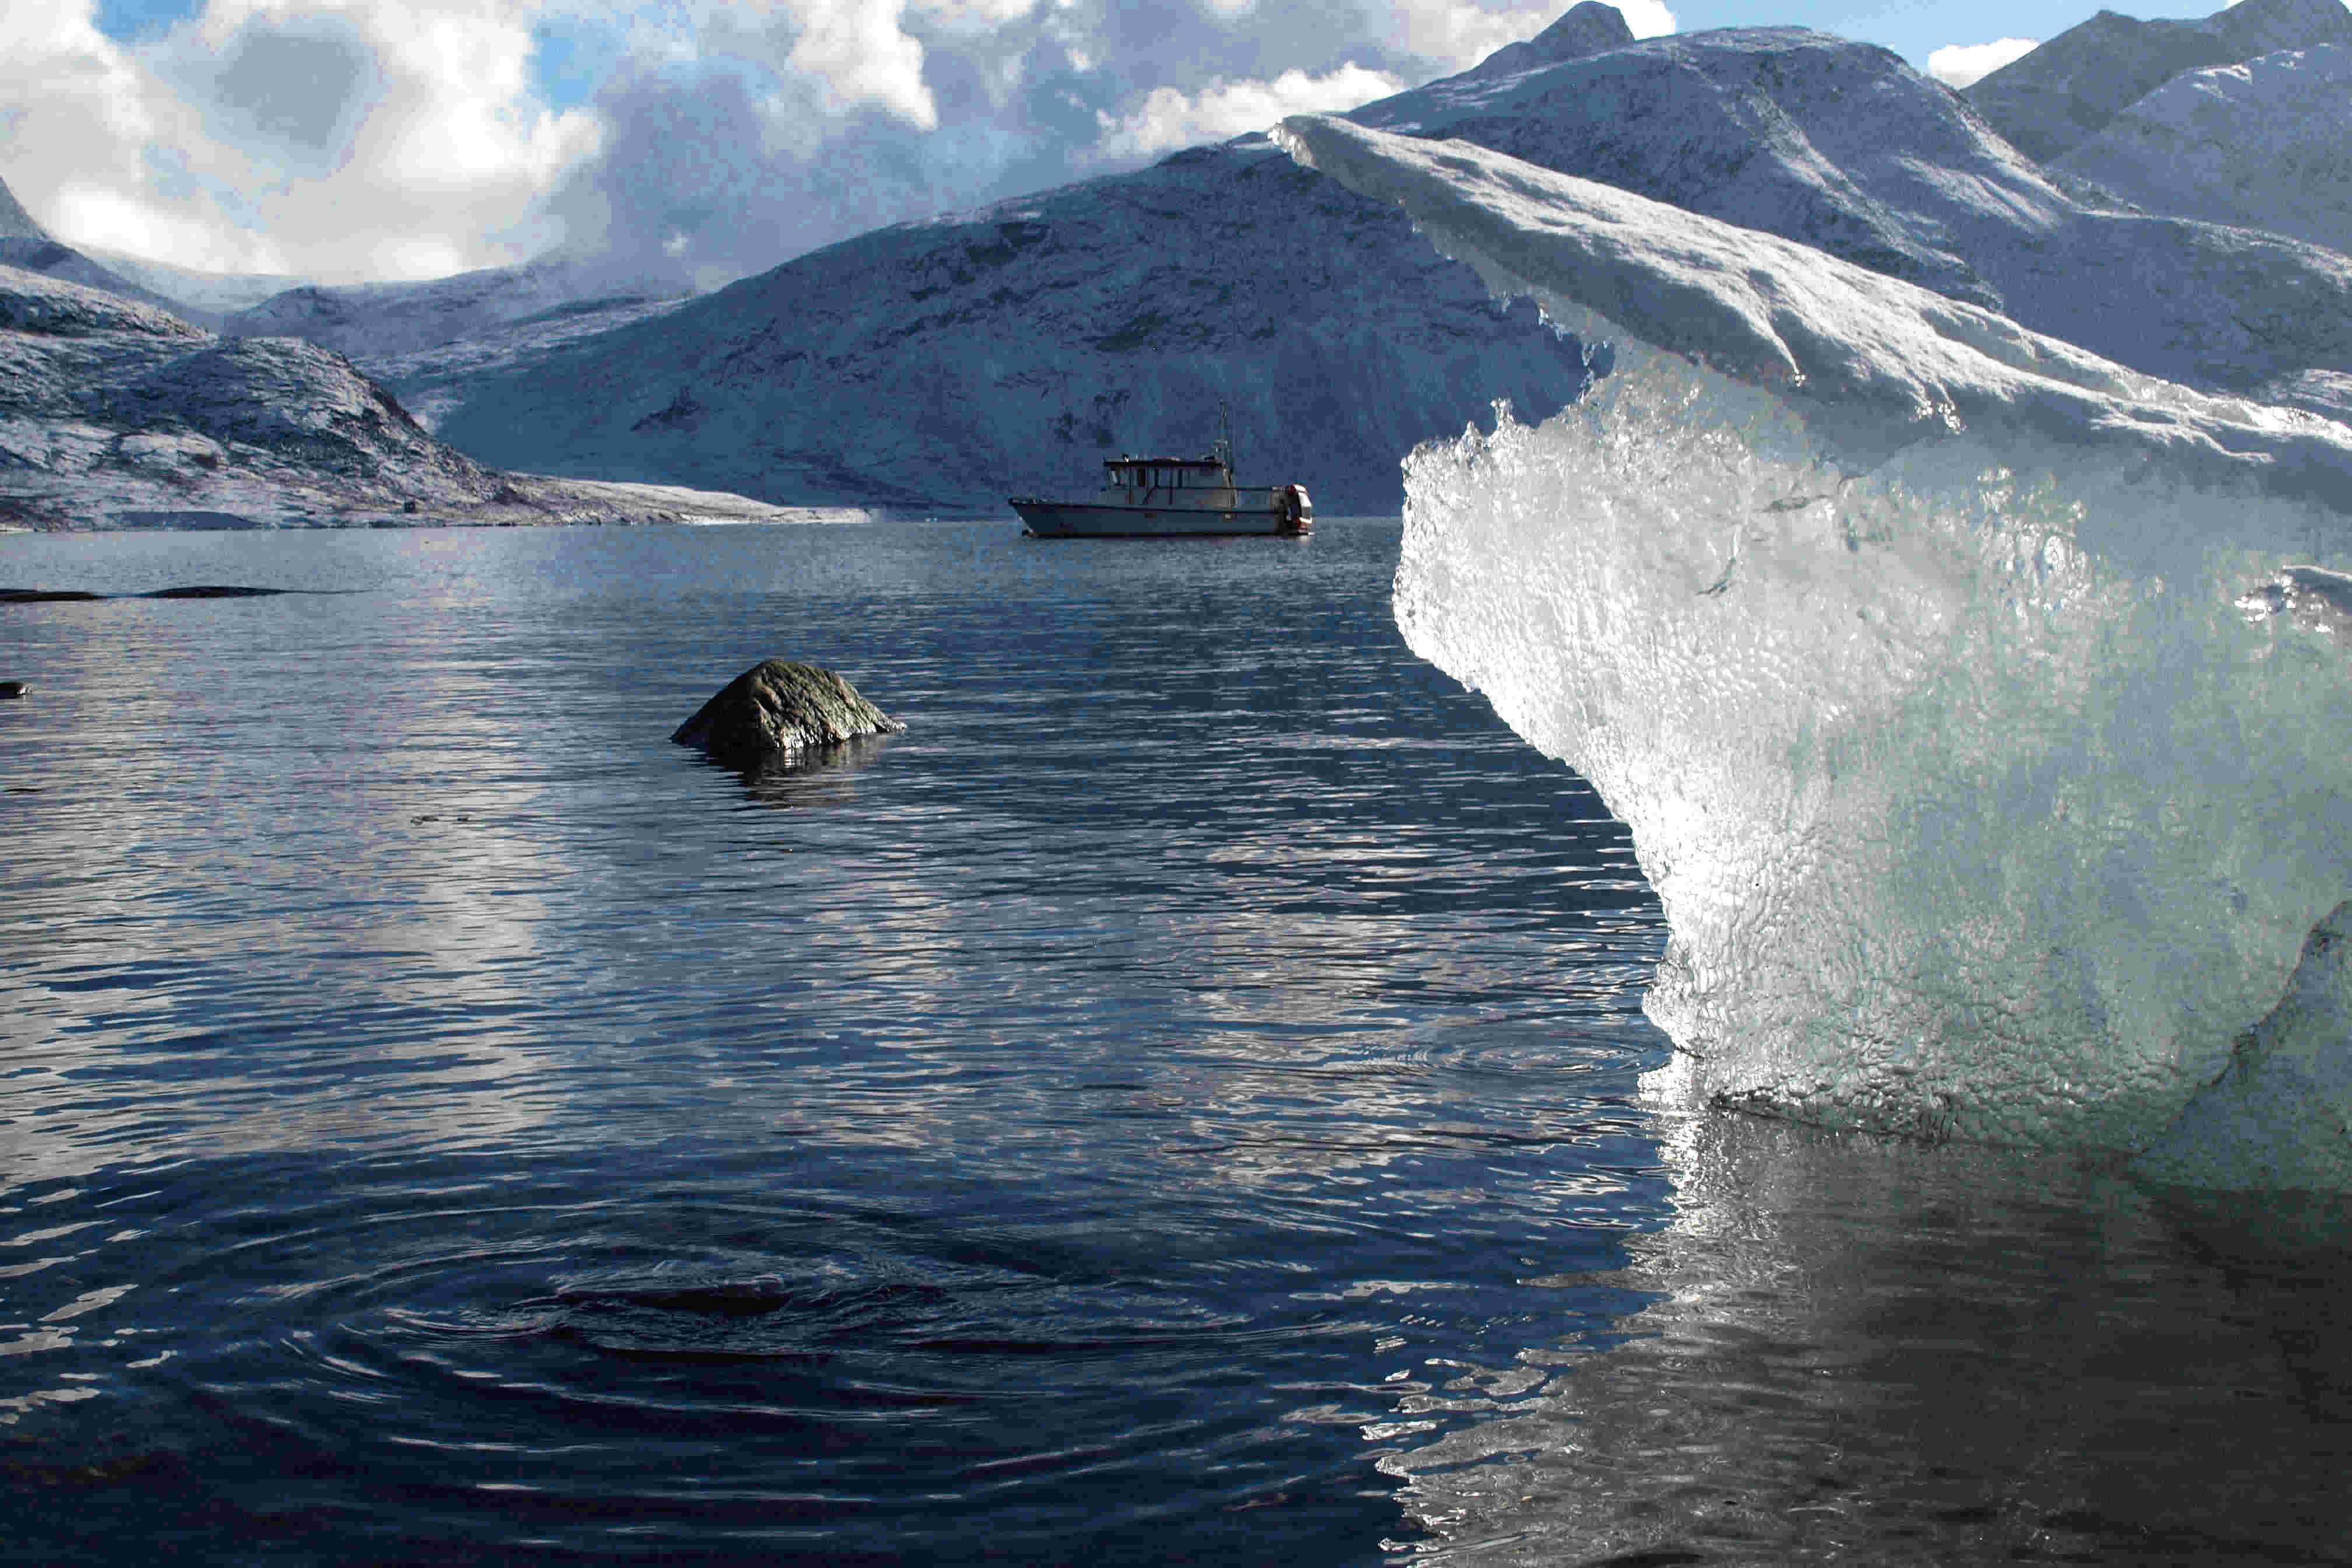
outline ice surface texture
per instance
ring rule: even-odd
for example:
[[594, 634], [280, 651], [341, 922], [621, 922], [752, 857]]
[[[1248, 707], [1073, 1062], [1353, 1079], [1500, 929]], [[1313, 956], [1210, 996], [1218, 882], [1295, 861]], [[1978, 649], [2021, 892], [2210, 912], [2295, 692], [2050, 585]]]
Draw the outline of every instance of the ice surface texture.
[[2330, 921], [2352, 888], [2352, 674], [2328, 614], [2330, 569], [2352, 558], [2352, 430], [2315, 416], [2199, 394], [2134, 373], [1980, 310], [1801, 247], [1455, 142], [1425, 142], [1307, 116], [1279, 133], [1293, 154], [1359, 191], [1398, 203], [1440, 247], [1616, 357], [1591, 397], [1536, 428], [1507, 418], [1412, 455], [1395, 613], [1412, 647], [1490, 699], [1517, 732], [1588, 776], [1628, 825], [1675, 931], [1648, 1006], [1679, 1047], [1655, 1089], [1835, 1125], [2144, 1154], [2165, 1179], [2222, 1186], [2352, 1187], [2351, 1102]]

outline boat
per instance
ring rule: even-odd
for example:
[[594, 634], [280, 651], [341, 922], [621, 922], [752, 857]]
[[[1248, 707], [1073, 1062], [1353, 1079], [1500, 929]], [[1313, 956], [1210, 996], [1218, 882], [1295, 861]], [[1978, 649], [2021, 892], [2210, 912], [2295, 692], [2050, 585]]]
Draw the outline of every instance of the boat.
[[1234, 477], [1230, 437], [1222, 431], [1210, 455], [1198, 458], [1124, 456], [1105, 460], [1105, 487], [1090, 500], [1055, 500], [1034, 497], [1008, 498], [1027, 535], [1039, 538], [1140, 538], [1236, 536], [1303, 536], [1311, 530], [1312, 504], [1306, 489], [1297, 484], [1268, 487], [1240, 487]]

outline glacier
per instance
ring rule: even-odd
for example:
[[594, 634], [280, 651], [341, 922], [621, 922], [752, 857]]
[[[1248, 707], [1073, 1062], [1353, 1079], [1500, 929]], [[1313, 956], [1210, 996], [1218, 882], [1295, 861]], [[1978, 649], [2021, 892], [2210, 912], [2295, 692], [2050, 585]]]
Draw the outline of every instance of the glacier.
[[1284, 121], [1276, 139], [1297, 160], [1403, 212], [1437, 247], [1597, 349], [1592, 391], [1538, 426], [1497, 416], [1411, 455], [1394, 614], [1412, 649], [1486, 697], [1515, 731], [1588, 777], [1628, 826], [1673, 932], [1646, 1005], [1675, 1047], [1648, 1087], [1665, 1100], [1748, 1109], [1822, 1125], [2099, 1152], [2157, 1182], [2225, 1190], [2351, 1190], [2352, 757], [2340, 740], [2352, 711], [2352, 428], [2313, 414], [2190, 390], [1825, 253], [1458, 142], [1421, 141], [1313, 115]]

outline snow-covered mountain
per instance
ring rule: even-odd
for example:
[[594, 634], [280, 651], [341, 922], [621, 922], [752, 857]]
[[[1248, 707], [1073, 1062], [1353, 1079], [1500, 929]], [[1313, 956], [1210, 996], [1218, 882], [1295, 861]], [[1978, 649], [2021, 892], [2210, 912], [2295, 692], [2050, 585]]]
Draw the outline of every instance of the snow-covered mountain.
[[[649, 321], [435, 381], [442, 435], [488, 461], [579, 474], [653, 476], [789, 499], [991, 505], [1007, 494], [1090, 488], [1097, 460], [1122, 449], [1199, 449], [1229, 402], [1253, 478], [1306, 482], [1325, 510], [1393, 507], [1397, 461], [1421, 439], [1458, 429], [1498, 396], [1538, 416], [1570, 396], [1583, 377], [1576, 347], [1500, 320], [1458, 271], [1433, 265], [1391, 213], [1279, 163], [1263, 140], [1247, 138], [956, 219], [897, 226], [814, 254]], [[1588, 5], [1518, 53], [1355, 112], [1358, 122], [1472, 142], [1802, 244], [2005, 314], [2137, 369], [2194, 384], [2249, 391], [2309, 370], [2352, 371], [2352, 259], [2276, 236], [2084, 207], [1990, 130], [1962, 100], [1885, 50], [1801, 29], [1749, 29], [1620, 43]]]
[[2280, 232], [2352, 255], [2352, 44], [2328, 44], [2180, 75], [2134, 103], [2057, 162], [2059, 169], [2085, 178], [2144, 209]]
[[223, 340], [160, 308], [42, 274], [0, 265], [0, 524], [37, 528], [316, 526], [383, 521], [671, 521], [683, 515], [769, 515], [773, 510], [727, 497], [703, 497], [496, 473], [429, 437], [386, 393], [336, 353], [290, 339]]
[[[214, 273], [117, 251], [76, 250], [47, 234], [0, 182], [0, 263], [91, 287], [162, 309], [232, 337], [294, 336], [363, 361], [391, 361], [460, 341], [488, 344], [523, 327], [516, 342], [525, 348], [551, 334], [530, 330], [556, 323], [555, 339], [625, 323], [690, 296], [692, 289], [683, 275], [651, 277], [639, 268], [621, 270], [597, 256], [556, 253], [520, 266], [489, 268], [427, 281], [331, 286], [291, 276]], [[512, 342], [489, 353], [516, 352]]]
[[1422, 135], [1461, 138], [1561, 173], [1594, 179], [1702, 215], [1792, 238], [1858, 264], [2000, 310], [2023, 325], [2168, 379], [2246, 389], [2313, 364], [2352, 368], [2352, 259], [2261, 234], [2084, 206], [1988, 129], [1962, 100], [1886, 50], [1800, 28], [1724, 30], [1651, 39], [1504, 79], [1449, 79], [1353, 112], [1356, 122]]
[[488, 268], [425, 282], [299, 287], [228, 315], [222, 330], [231, 336], [295, 336], [366, 362], [390, 359], [459, 340], [479, 338], [551, 313], [636, 312], [644, 305], [684, 298], [692, 291], [682, 278], [616, 277], [598, 259], [558, 254], [516, 267]]
[[1394, 509], [1400, 455], [1423, 438], [1457, 430], [1498, 397], [1548, 414], [1583, 384], [1578, 347], [1496, 310], [1473, 279], [1414, 243], [1403, 218], [1295, 166], [1262, 137], [1180, 153], [1151, 169], [1055, 190], [959, 219], [897, 226], [824, 249], [634, 326], [573, 342], [468, 381], [438, 427], [446, 439], [492, 462], [548, 471], [710, 484], [782, 500], [845, 500], [914, 506], [997, 506], [1008, 493], [1055, 493], [1099, 484], [1100, 460], [1121, 450], [1204, 450], [1228, 405], [1245, 480], [1306, 483], [1325, 512]]
[[105, 247], [85, 247], [82, 253], [122, 279], [173, 303], [177, 313], [199, 312], [216, 320], [258, 304], [277, 295], [310, 285], [310, 279], [286, 274], [219, 273], [193, 268]]
[[2011, 142], [2037, 160], [2054, 160], [2095, 135], [2116, 115], [2179, 74], [2333, 42], [2352, 43], [2352, 14], [2341, 0], [2242, 0], [2239, 4], [2198, 20], [2141, 20], [2105, 9], [1967, 88], [1969, 100]]

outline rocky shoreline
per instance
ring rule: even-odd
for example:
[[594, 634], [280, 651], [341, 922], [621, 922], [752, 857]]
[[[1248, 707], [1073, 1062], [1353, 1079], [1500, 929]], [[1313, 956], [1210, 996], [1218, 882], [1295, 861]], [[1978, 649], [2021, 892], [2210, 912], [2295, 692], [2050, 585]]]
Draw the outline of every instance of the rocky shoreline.
[[223, 339], [157, 307], [36, 272], [0, 264], [0, 530], [28, 531], [638, 524], [804, 521], [809, 513], [731, 494], [672, 486], [560, 479], [490, 469], [436, 440], [385, 390], [337, 353], [290, 338]]

